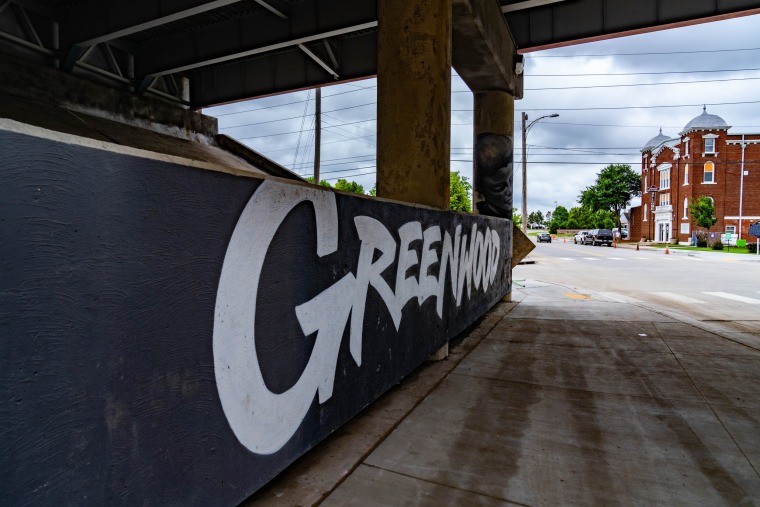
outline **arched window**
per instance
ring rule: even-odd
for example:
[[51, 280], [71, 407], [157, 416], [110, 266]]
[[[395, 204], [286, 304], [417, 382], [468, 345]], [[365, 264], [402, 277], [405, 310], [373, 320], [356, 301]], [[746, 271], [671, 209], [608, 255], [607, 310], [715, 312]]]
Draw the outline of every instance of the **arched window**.
[[684, 213], [683, 217], [684, 219], [688, 219], [688, 198], [684, 198]]
[[706, 162], [704, 166], [704, 170], [703, 183], [715, 183], [715, 177], [714, 170], [715, 166], [713, 162]]
[[649, 205], [645, 204], [644, 205], [643, 212], [644, 210], [643, 217], [643, 221], [647, 221], [649, 219], [647, 218], [648, 212], [648, 206]]
[[689, 183], [689, 165], [687, 164], [685, 164], [684, 169], [684, 185], [688, 185]]

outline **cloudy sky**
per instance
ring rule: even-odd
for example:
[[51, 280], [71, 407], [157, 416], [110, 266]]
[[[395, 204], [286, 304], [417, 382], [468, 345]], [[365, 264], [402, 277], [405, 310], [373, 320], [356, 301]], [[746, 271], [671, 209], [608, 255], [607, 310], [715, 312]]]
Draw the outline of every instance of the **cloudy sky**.
[[[568, 208], [576, 206], [579, 193], [594, 182], [597, 173], [609, 163], [626, 163], [638, 170], [641, 147], [662, 128], [664, 134], [675, 137], [692, 118], [702, 113], [702, 104], [707, 104], [707, 112], [721, 116], [732, 126], [730, 133], [760, 133], [760, 15], [735, 19], [531, 53], [525, 56], [525, 94], [515, 107], [515, 207], [521, 202], [521, 111], [527, 111], [530, 120], [553, 113], [561, 114], [558, 118], [546, 118], [535, 124], [528, 134], [528, 211], [554, 209], [555, 202]], [[204, 113], [219, 117], [220, 132], [230, 135], [301, 175], [313, 175], [314, 139], [314, 91], [304, 91], [206, 109]], [[368, 191], [375, 183], [376, 79], [361, 81], [322, 88], [322, 132], [321, 177], [333, 183], [339, 178], [357, 181]], [[452, 81], [452, 115], [451, 168], [472, 179], [472, 97], [465, 84], [454, 74]]]

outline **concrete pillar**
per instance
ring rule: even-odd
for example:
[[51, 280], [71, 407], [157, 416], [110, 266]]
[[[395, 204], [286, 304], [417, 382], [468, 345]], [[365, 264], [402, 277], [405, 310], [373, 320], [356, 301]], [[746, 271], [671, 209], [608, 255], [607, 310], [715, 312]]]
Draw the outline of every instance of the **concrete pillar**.
[[[514, 137], [514, 97], [507, 92], [497, 91], [483, 91], [474, 93], [474, 149], [478, 148], [477, 138], [483, 134], [491, 134], [506, 137], [513, 143]], [[478, 174], [478, 164], [473, 164], [473, 199], [474, 211], [477, 212], [477, 204], [485, 200], [481, 190], [482, 175]], [[510, 203], [512, 199], [512, 176], [509, 174], [508, 182], [510, 189]], [[509, 156], [510, 162], [513, 157], [511, 152]], [[476, 153], [473, 160], [477, 159]]]
[[451, 55], [451, 41], [452, 25], [451, 0], [384, 0], [378, 3], [378, 77], [377, 164], [377, 196], [446, 209], [449, 205]]
[[[452, 19], [451, 0], [382, 0], [378, 5], [378, 45], [377, 196], [444, 209], [449, 208], [451, 56]], [[444, 359], [449, 355], [447, 343], [430, 359], [437, 360]]]

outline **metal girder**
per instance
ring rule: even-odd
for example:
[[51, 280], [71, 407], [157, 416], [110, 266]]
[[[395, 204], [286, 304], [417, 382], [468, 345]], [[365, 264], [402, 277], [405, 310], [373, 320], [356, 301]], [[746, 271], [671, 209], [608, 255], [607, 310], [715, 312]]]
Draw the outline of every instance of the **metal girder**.
[[515, 41], [521, 52], [525, 52], [623, 36], [747, 15], [760, 14], [760, 0], [642, 0], [634, 1], [622, 0], [569, 0], [538, 5], [543, 0], [532, 0], [502, 6], [502, 10], [535, 2], [539, 2], [522, 10], [508, 11], [505, 16]]
[[77, 46], [88, 46], [123, 37], [175, 21], [193, 16], [241, 1], [242, 0], [183, 0], [172, 4], [180, 3], [181, 7], [175, 10], [165, 11], [161, 8], [161, 3], [150, 0], [133, 1], [128, 3], [111, 0], [89, 0], [74, 5], [64, 11], [65, 15], [61, 18], [61, 39], [62, 47]]
[[[190, 106], [196, 108], [253, 97], [264, 96], [294, 90], [336, 84], [335, 79], [318, 66], [302, 51], [296, 45], [284, 50], [211, 67], [202, 67], [187, 74], [190, 78]], [[375, 32], [360, 32], [349, 37], [334, 39], [331, 42], [340, 73], [341, 82], [365, 78], [375, 75], [377, 71], [377, 38]]]
[[265, 8], [278, 17], [282, 19], [286, 19], [289, 17], [281, 10], [274, 6], [271, 0], [267, 1], [261, 0], [253, 0], [258, 4]]
[[377, 27], [377, 21], [369, 22], [325, 32], [316, 33], [309, 35], [264, 46], [246, 49], [233, 53], [227, 53], [222, 56], [187, 63], [179, 66], [152, 71], [147, 73], [146, 78], [163, 75], [189, 71], [222, 63], [288, 48], [323, 39], [340, 36]]
[[324, 69], [336, 79], [336, 80], [340, 78], [336, 71], [332, 68], [317, 55], [305, 46], [302, 44], [298, 44], [299, 49], [300, 49], [305, 53], [316, 63]]
[[524, 0], [526, 1], [517, 2], [502, 6], [501, 9], [503, 13], [513, 12], [542, 6], [550, 4], [562, 2], [568, 0]]

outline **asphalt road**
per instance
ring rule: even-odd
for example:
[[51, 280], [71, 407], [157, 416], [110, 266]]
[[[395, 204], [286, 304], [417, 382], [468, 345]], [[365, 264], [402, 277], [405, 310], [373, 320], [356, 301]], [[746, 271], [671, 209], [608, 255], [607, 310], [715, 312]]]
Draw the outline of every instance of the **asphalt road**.
[[559, 285], [567, 288], [566, 297], [573, 299], [587, 299], [607, 301], [637, 306], [665, 313], [671, 312], [702, 324], [700, 327], [760, 348], [760, 257], [720, 252], [701, 252], [690, 254], [683, 251], [653, 249], [615, 248], [576, 244], [569, 238], [567, 243], [555, 240], [551, 243], [540, 243], [526, 260], [535, 263], [519, 265], [513, 272], [515, 286], [539, 282]]

